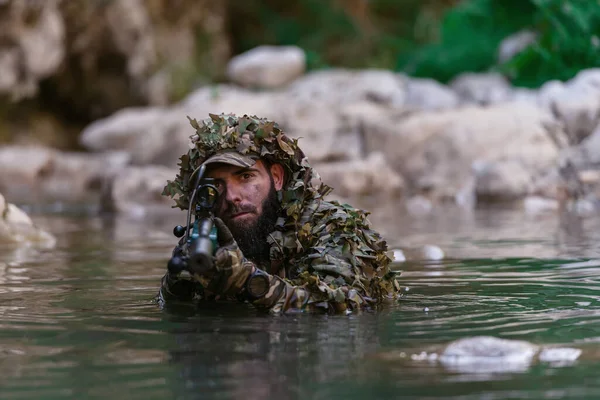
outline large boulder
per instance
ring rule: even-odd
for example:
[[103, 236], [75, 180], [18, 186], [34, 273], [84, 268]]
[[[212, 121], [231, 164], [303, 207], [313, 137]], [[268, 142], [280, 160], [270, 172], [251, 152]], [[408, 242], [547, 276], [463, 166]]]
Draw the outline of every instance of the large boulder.
[[494, 179], [494, 184], [481, 184], [480, 189], [489, 197], [503, 197], [505, 191], [515, 191], [510, 174], [497, 169], [504, 163], [505, 168], [520, 166], [526, 170], [528, 175], [534, 175], [546, 170], [558, 160], [558, 150], [551, 138], [551, 134], [562, 135], [561, 128], [550, 113], [531, 105], [508, 103], [487, 108], [471, 107], [436, 113], [418, 113], [406, 118], [399, 118], [393, 114], [383, 112], [362, 114], [363, 122], [366, 131], [365, 140], [367, 151], [381, 151], [400, 174], [405, 177], [410, 187], [418, 192], [428, 193], [437, 198], [450, 198], [455, 200], [464, 188], [473, 186], [473, 181], [485, 173], [476, 174], [479, 166], [497, 166], [494, 175], [507, 177], [506, 184], [499, 184], [503, 179]]
[[0, 95], [7, 94], [13, 99], [35, 96], [40, 90], [57, 105], [56, 111], [72, 112], [79, 117], [93, 119], [106, 116], [125, 106], [170, 102], [188, 91], [198, 76], [218, 76], [229, 58], [230, 50], [226, 30], [226, 7], [224, 3], [207, 0], [157, 1], [131, 0], [97, 1], [79, 0], [49, 0], [45, 1], [10, 1], [0, 5], [0, 24], [1, 28], [0, 63], [3, 72], [0, 78]]
[[56, 243], [56, 238], [51, 234], [36, 226], [28, 215], [23, 211], [13, 204], [7, 202], [4, 197], [0, 193], [0, 247], [20, 245], [31, 245], [36, 247], [49, 248], [54, 247]]
[[227, 74], [230, 80], [242, 86], [254, 88], [263, 88], [272, 89], [281, 87], [286, 85], [302, 75], [305, 71], [306, 65], [306, 57], [304, 51], [300, 48], [296, 46], [271, 46], [263, 45], [231, 58], [227, 67]]
[[123, 153], [104, 153], [94, 154], [70, 152], [61, 152], [57, 150], [39, 147], [4, 146], [0, 150], [0, 191], [12, 202], [24, 204], [33, 204], [40, 205], [54, 202], [71, 203], [97, 202], [104, 181], [128, 163], [129, 157]]
[[328, 104], [332, 107], [365, 101], [397, 107], [402, 107], [406, 104], [407, 88], [408, 79], [404, 76], [385, 70], [373, 69], [363, 70], [331, 69], [310, 73], [294, 81], [286, 90], [286, 98], [290, 101], [302, 104], [310, 103], [314, 101], [320, 101]]
[[2, 44], [0, 50], [0, 95], [7, 95], [14, 100], [35, 95], [38, 89], [38, 81], [47, 78], [56, 72], [65, 58], [65, 24], [60, 12], [58, 0], [48, 0], [43, 2], [10, 1], [4, 4], [0, 4], [0, 20]]
[[590, 69], [579, 72], [572, 80], [565, 83], [557, 81], [549, 81], [540, 88], [538, 101], [541, 106], [552, 111], [563, 124], [568, 135], [570, 143], [575, 144], [579, 143], [594, 131], [600, 121], [600, 69]]
[[317, 164], [314, 167], [321, 177], [324, 183], [334, 188], [334, 193], [339, 196], [346, 198], [366, 197], [375, 198], [382, 200], [389, 200], [395, 197], [400, 197], [404, 187], [404, 181], [402, 177], [390, 167], [382, 153], [372, 153], [367, 158], [354, 160]]
[[101, 207], [103, 211], [114, 212], [134, 218], [140, 218], [152, 214], [165, 214], [172, 210], [170, 206], [174, 206], [174, 201], [166, 196], [162, 196], [162, 192], [168, 180], [173, 180], [177, 174], [177, 170], [161, 166], [146, 166], [140, 167], [133, 166], [120, 170], [104, 188], [102, 195]]
[[181, 102], [170, 108], [157, 107], [139, 108], [126, 108], [106, 118], [98, 120], [86, 127], [82, 133], [80, 143], [87, 149], [93, 151], [110, 151], [119, 150], [127, 152], [131, 156], [132, 164], [143, 165], [161, 165], [175, 167], [180, 156], [188, 150], [190, 143], [189, 138], [194, 132], [187, 117], [201, 119], [208, 118], [209, 113], [218, 114], [222, 113], [253, 114], [263, 117], [276, 116], [274, 95], [269, 93], [255, 93], [228, 85], [215, 85], [198, 89]]

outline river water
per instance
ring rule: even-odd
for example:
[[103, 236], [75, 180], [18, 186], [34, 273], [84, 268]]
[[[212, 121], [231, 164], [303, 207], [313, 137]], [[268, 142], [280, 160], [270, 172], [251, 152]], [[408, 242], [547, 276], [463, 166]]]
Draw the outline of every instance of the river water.
[[[517, 210], [480, 210], [473, 212], [450, 210], [419, 217], [398, 215], [374, 214], [371, 221], [385, 234], [392, 247], [437, 244], [448, 254], [443, 262], [413, 262], [398, 264], [405, 295], [398, 303], [375, 314], [345, 316], [290, 315], [275, 317], [261, 315], [245, 304], [217, 304], [161, 310], [152, 302], [175, 239], [170, 232], [175, 224], [183, 222], [182, 215], [143, 221], [106, 217], [62, 214], [34, 215], [35, 221], [59, 237], [56, 250], [0, 249], [0, 399], [110, 398], [115, 399], [489, 399], [600, 399], [600, 217], [529, 215]], [[514, 366], [501, 360], [491, 368], [453, 368], [431, 358], [453, 340], [481, 335], [523, 340], [542, 346], [557, 345], [582, 349], [581, 357], [573, 362], [536, 363]]]

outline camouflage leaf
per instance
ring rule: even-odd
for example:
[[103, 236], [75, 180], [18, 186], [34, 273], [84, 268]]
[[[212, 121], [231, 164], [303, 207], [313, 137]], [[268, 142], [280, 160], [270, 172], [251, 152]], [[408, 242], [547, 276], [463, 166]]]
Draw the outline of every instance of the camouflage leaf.
[[277, 141], [279, 145], [279, 146], [283, 151], [289, 155], [293, 156], [294, 155], [294, 151], [293, 150], [288, 144], [284, 142], [282, 133], [277, 136]]
[[197, 121], [196, 119], [193, 119], [188, 116], [187, 117], [192, 127], [196, 129], [196, 130], [200, 130], [200, 126]]
[[250, 119], [246, 118], [241, 118], [238, 123], [237, 129], [237, 133], [238, 132], [241, 134], [245, 132], [247, 128], [252, 122]]

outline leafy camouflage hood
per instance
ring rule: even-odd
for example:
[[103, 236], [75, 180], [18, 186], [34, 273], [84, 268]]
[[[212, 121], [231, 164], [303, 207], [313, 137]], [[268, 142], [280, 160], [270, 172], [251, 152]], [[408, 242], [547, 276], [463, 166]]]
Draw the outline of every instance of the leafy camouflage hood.
[[[167, 183], [162, 194], [175, 198], [176, 206], [186, 211], [189, 204], [189, 199], [193, 189], [190, 179], [197, 168], [208, 159], [218, 153], [236, 151], [241, 154], [258, 156], [271, 163], [279, 163], [284, 167], [286, 179], [284, 186], [278, 194], [285, 215], [293, 220], [297, 221], [303, 212], [305, 204], [322, 197], [331, 191], [329, 187], [321, 183], [318, 175], [311, 167], [306, 157], [297, 144], [297, 139], [289, 139], [275, 122], [259, 117], [246, 115], [239, 117], [232, 114], [209, 114], [211, 117], [200, 122], [188, 117], [192, 126], [197, 131], [190, 137], [193, 147], [181, 157], [179, 163], [180, 171], [174, 180]], [[312, 182], [319, 181], [318, 185]]]

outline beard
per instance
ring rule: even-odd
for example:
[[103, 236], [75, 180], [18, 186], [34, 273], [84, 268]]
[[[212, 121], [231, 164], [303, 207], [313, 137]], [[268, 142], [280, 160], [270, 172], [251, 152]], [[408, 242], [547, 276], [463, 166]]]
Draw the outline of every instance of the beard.
[[[269, 193], [262, 203], [262, 212], [254, 222], [250, 222], [242, 221], [238, 222], [229, 218], [223, 218], [224, 222], [230, 230], [240, 249], [246, 258], [258, 265], [264, 265], [269, 266], [270, 260], [270, 246], [267, 241], [267, 235], [274, 231], [281, 207], [277, 197], [277, 193], [272, 179]], [[247, 212], [256, 212], [256, 208], [248, 209], [238, 209], [232, 204], [228, 204], [229, 215], [244, 211]]]

